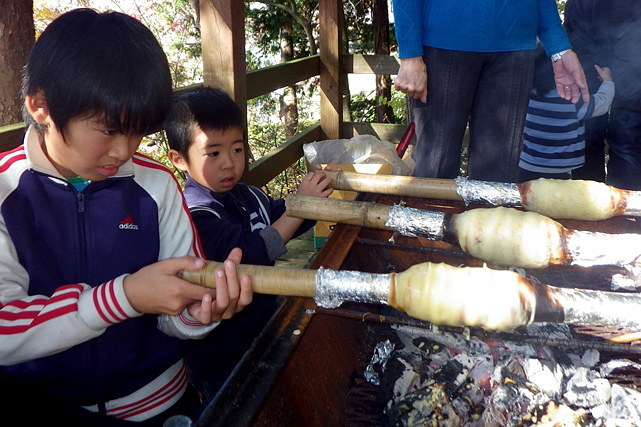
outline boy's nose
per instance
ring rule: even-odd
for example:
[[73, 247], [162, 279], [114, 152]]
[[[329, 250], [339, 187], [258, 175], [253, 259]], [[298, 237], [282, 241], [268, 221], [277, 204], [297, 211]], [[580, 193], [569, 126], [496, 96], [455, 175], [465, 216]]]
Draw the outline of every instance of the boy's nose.
[[133, 136], [121, 135], [114, 139], [110, 147], [109, 154], [112, 157], [120, 161], [125, 161], [129, 159], [135, 150], [138, 145], [140, 138]]
[[233, 162], [230, 155], [223, 155], [222, 161], [221, 164], [221, 168], [224, 170], [232, 169], [233, 167]]

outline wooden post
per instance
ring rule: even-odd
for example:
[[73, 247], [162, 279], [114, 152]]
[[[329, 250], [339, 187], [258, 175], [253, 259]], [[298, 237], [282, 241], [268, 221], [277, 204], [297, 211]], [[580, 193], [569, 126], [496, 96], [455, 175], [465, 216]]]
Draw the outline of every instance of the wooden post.
[[[247, 112], [247, 94], [245, 48], [244, 2], [236, 0], [200, 0], [200, 16], [204, 86], [220, 88], [228, 93], [240, 107], [246, 122]], [[249, 147], [244, 151], [249, 154]]]
[[340, 33], [343, 23], [343, 9], [341, 0], [319, 0], [320, 50], [321, 67], [320, 72], [321, 94], [320, 104], [321, 112], [321, 128], [323, 139], [339, 139], [341, 135], [341, 128], [343, 119], [341, 89], [341, 56]]

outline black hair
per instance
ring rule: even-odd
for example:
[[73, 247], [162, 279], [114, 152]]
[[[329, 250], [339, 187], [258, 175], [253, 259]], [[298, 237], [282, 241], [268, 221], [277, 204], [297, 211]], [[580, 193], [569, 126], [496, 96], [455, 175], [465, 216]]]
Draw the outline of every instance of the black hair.
[[[34, 95], [41, 91], [44, 95], [51, 118], [63, 136], [69, 121], [74, 118], [96, 117], [116, 132], [126, 134], [146, 134], [160, 130], [171, 103], [172, 91], [172, 82], [166, 55], [150, 30], [135, 18], [119, 12], [106, 12], [100, 13], [90, 9], [76, 9], [61, 15], [49, 24], [35, 43], [24, 70], [23, 87], [23, 96]], [[34, 121], [25, 113], [25, 119], [28, 124]], [[36, 124], [37, 129], [42, 133], [45, 128]]]
[[174, 98], [164, 126], [170, 147], [186, 157], [189, 148], [194, 139], [194, 135], [198, 128], [204, 131], [217, 130], [223, 131], [234, 128], [244, 131], [244, 121], [242, 111], [229, 95], [220, 89], [212, 88], [203, 88], [189, 91], [179, 95]]
[[542, 45], [539, 44], [536, 49], [535, 60], [533, 83], [533, 87], [539, 95], [543, 95], [548, 92], [556, 88], [556, 84], [554, 76], [554, 72], [551, 59], [550, 59]]

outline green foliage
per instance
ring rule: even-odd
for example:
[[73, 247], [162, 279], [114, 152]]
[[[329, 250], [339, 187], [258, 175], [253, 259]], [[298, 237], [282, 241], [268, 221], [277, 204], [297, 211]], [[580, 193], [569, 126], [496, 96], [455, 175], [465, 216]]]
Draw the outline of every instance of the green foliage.
[[403, 93], [392, 89], [392, 97], [389, 101], [386, 97], [380, 97], [376, 100], [375, 92], [355, 94], [351, 95], [350, 104], [350, 109], [352, 116], [352, 120], [356, 122], [376, 122], [376, 109], [377, 105], [386, 105], [391, 106], [398, 123], [402, 123], [407, 119], [406, 108], [406, 98]]
[[[281, 122], [267, 122], [253, 121], [248, 124], [248, 132], [250, 136], [249, 144], [251, 148], [253, 156], [258, 159], [263, 156], [280, 145], [285, 142], [285, 129]], [[302, 178], [307, 172], [304, 160], [302, 158], [278, 175], [263, 188], [270, 196], [276, 199], [283, 198], [288, 194], [295, 193]], [[299, 126], [304, 128], [312, 124], [310, 123], [305, 123]]]

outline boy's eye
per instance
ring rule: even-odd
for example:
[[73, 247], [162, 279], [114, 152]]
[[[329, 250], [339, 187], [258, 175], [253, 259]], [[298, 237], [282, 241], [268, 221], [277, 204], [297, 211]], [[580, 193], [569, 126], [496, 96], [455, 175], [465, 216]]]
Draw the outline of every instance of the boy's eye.
[[244, 152], [244, 148], [242, 147], [237, 147], [239, 148], [234, 148], [234, 153], [242, 153]]
[[216, 151], [209, 153], [208, 156], [211, 157], [216, 157], [220, 154], [219, 153], [218, 151]]
[[107, 129], [99, 129], [99, 131], [103, 134], [107, 136], [112, 136], [116, 134], [116, 132], [115, 130]]

